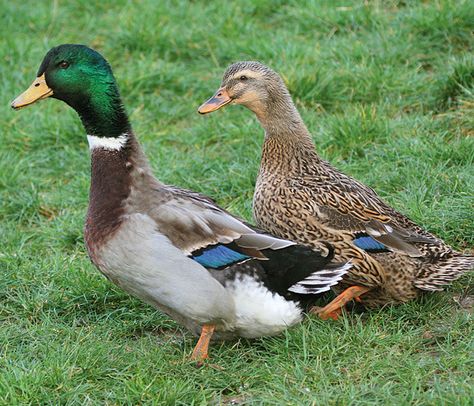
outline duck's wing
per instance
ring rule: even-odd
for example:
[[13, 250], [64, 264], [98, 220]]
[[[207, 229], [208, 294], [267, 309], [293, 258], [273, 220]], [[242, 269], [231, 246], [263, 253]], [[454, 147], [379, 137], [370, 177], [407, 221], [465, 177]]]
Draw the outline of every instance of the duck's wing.
[[303, 177], [297, 180], [293, 184], [296, 193], [308, 194], [305, 198], [315, 203], [315, 212], [319, 221], [331, 228], [336, 229], [353, 234], [355, 245], [367, 251], [382, 251], [387, 250], [401, 252], [414, 257], [423, 255], [417, 247], [417, 243], [426, 244], [445, 245], [441, 241], [429, 233], [405, 216], [386, 204], [377, 194], [374, 190], [332, 168], [331, 177], [324, 182], [312, 177]]
[[220, 208], [210, 199], [198, 193], [172, 187], [167, 187], [160, 190], [160, 203], [152, 214], [160, 232], [164, 234], [188, 256], [206, 268], [219, 269], [226, 269], [235, 264], [240, 264], [253, 259], [262, 261], [261, 265], [265, 271], [267, 283], [276, 291], [282, 293], [288, 290], [297, 293], [314, 294], [326, 291], [339, 282], [344, 274], [352, 267], [349, 263], [332, 263], [333, 249], [331, 245], [326, 243], [326, 250], [319, 251], [298, 245], [292, 241], [281, 239], [265, 233], [246, 224], [226, 211]]
[[[295, 244], [294, 242], [281, 239], [265, 234], [259, 233], [239, 219], [217, 206], [214, 201], [201, 194], [178, 188], [167, 186], [156, 191], [157, 205], [150, 212], [160, 231], [168, 237], [173, 243], [188, 255], [194, 254], [208, 247], [233, 243], [243, 252], [251, 257], [262, 258], [266, 257], [260, 251], [267, 249], [281, 249]], [[221, 250], [223, 256], [225, 250]]]

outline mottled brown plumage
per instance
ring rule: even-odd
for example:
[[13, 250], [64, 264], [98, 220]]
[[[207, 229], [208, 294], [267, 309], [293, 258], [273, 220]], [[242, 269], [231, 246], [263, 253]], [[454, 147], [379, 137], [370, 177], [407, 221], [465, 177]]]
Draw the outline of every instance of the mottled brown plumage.
[[408, 218], [382, 201], [375, 191], [341, 172], [319, 157], [311, 136], [301, 118], [282, 79], [272, 70], [258, 62], [239, 62], [229, 67], [224, 75], [221, 87], [211, 99], [200, 108], [200, 113], [207, 113], [231, 103], [244, 105], [255, 113], [265, 131], [265, 138], [253, 202], [254, 216], [258, 225], [281, 237], [288, 238], [313, 247], [319, 246], [319, 240], [326, 240], [334, 244], [336, 260], [351, 260], [354, 266], [341, 283], [335, 288], [339, 291], [353, 285], [360, 285], [371, 289], [360, 298], [366, 306], [372, 306], [406, 301], [416, 297], [422, 290], [429, 291], [442, 290], [444, 286], [474, 267], [474, 258], [454, 251], [440, 239], [420, 227]]

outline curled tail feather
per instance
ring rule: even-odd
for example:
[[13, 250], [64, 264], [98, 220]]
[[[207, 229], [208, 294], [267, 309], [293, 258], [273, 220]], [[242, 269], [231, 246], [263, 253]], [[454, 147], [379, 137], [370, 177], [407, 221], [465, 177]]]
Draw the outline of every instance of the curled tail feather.
[[346, 263], [331, 263], [326, 265], [324, 269], [314, 272], [304, 279], [296, 283], [289, 288], [288, 291], [299, 294], [318, 294], [330, 290], [331, 287], [337, 285], [342, 279], [345, 274], [353, 267], [350, 261]]

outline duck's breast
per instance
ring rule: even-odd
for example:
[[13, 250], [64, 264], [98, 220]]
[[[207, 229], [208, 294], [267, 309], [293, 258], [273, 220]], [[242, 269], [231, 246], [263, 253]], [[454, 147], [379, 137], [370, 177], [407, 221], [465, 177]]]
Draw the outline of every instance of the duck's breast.
[[168, 238], [157, 230], [156, 224], [149, 216], [138, 213], [124, 216], [123, 222], [112, 238], [94, 252], [94, 262], [109, 279], [129, 293], [164, 311], [182, 323], [185, 318], [198, 324], [211, 322], [225, 326], [233, 324], [235, 312], [233, 299], [222, 285], [203, 267], [188, 257], [171, 243]]

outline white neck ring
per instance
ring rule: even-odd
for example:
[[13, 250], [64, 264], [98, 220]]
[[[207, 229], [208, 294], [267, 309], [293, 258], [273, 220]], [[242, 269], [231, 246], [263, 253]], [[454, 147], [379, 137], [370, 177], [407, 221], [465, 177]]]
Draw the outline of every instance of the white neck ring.
[[98, 149], [98, 148], [107, 150], [112, 151], [117, 151], [122, 149], [126, 144], [129, 138], [129, 136], [126, 132], [118, 137], [100, 137], [92, 135], [87, 135], [90, 150]]

